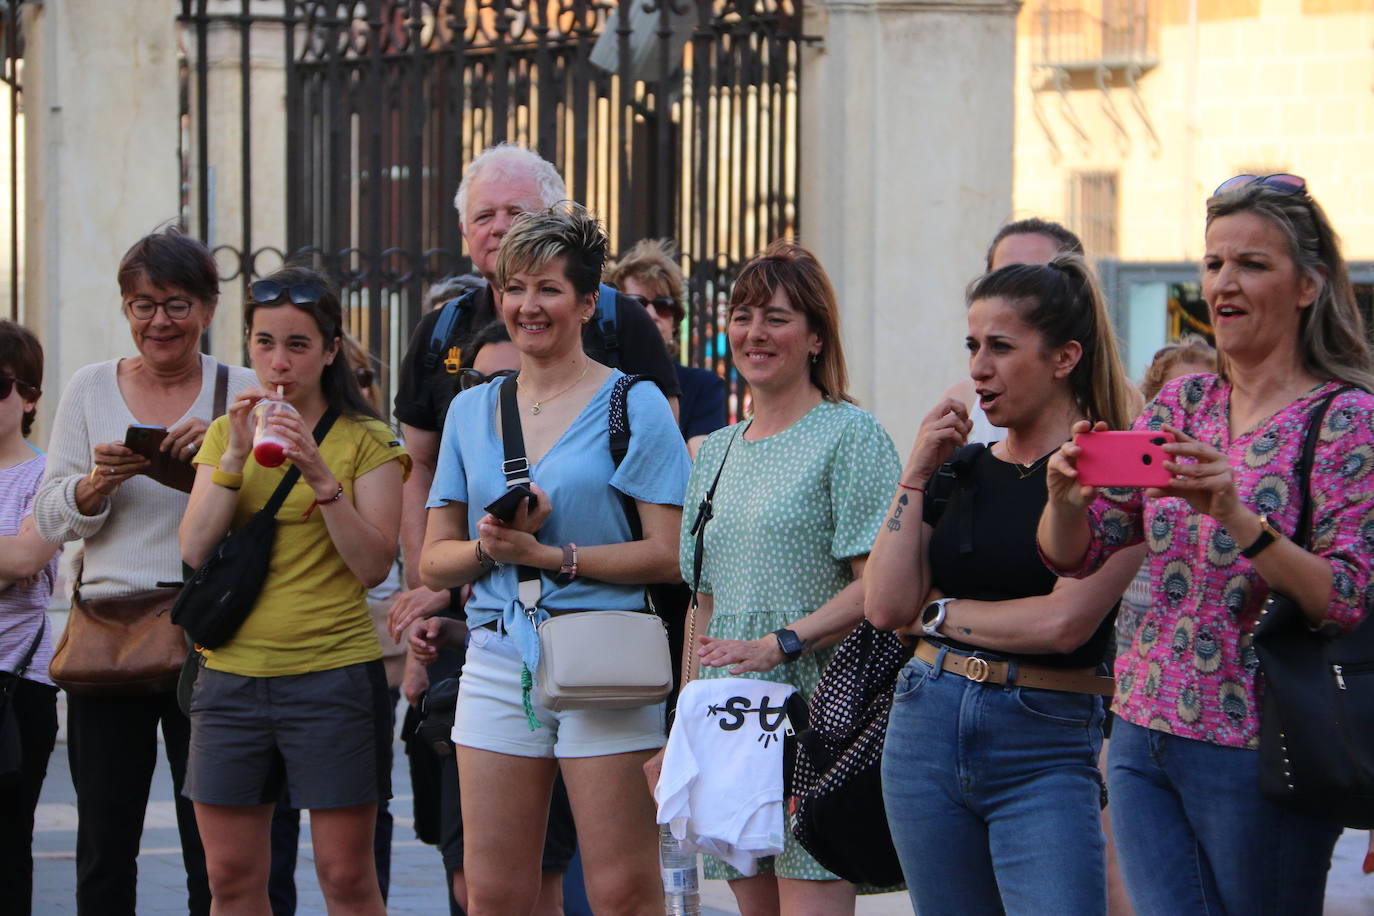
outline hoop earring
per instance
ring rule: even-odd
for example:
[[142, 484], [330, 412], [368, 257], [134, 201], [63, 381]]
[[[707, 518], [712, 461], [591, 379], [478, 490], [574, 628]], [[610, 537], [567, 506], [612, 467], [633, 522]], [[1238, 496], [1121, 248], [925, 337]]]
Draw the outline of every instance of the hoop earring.
[[819, 353], [814, 353], [814, 352], [810, 354], [810, 362], [814, 365], [818, 363]]

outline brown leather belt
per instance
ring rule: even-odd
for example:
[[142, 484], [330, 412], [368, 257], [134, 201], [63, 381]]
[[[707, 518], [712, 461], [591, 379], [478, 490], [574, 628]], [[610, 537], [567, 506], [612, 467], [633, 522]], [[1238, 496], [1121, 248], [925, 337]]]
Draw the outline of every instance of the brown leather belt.
[[[961, 654], [954, 649], [944, 652], [942, 670], [957, 674], [975, 682], [1002, 685], [1012, 683], [1016, 686], [1107, 696], [1114, 696], [1114, 679], [1096, 675], [1092, 669], [1060, 669], [1016, 663], [1014, 681], [1009, 681], [1011, 663]], [[914, 655], [933, 666], [940, 656], [942, 647], [922, 638]]]

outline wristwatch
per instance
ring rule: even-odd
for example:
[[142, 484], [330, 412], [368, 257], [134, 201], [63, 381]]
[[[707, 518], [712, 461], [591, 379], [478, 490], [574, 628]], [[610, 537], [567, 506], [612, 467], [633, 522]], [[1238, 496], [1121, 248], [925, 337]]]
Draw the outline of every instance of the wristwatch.
[[557, 584], [564, 585], [570, 584], [577, 576], [578, 571], [577, 554], [577, 545], [570, 542], [562, 547], [563, 558], [561, 567], [554, 579]]
[[928, 636], [939, 636], [938, 631], [946, 619], [948, 603], [955, 599], [949, 598], [941, 598], [929, 603], [922, 611], [920, 617], [920, 622], [923, 632]]
[[1265, 514], [1260, 514], [1259, 519], [1261, 531], [1257, 538], [1247, 547], [1240, 551], [1240, 555], [1248, 559], [1253, 558], [1282, 536], [1270, 523]]
[[780, 650], [788, 662], [794, 661], [802, 655], [805, 649], [805, 643], [793, 630], [782, 628], [773, 632]]

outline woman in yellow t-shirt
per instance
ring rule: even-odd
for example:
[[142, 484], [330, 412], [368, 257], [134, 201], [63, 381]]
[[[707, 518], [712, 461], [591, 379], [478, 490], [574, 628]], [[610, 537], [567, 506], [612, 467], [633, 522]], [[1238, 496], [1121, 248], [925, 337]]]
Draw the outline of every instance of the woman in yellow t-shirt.
[[[340, 302], [323, 277], [303, 268], [286, 268], [252, 284], [245, 312], [250, 357], [261, 386], [242, 391], [209, 430], [195, 461], [200, 467], [179, 534], [183, 559], [197, 567], [229, 532], [245, 524], [269, 499], [291, 464], [302, 472], [277, 515], [277, 531], [267, 578], [252, 612], [229, 643], [206, 651], [191, 703], [192, 734], [185, 793], [195, 802], [215, 904], [232, 909], [268, 910], [269, 826], [284, 779], [294, 805], [310, 810], [317, 876], [329, 909], [384, 914], [372, 849], [377, 802], [390, 795], [389, 772], [381, 763], [391, 736], [383, 726], [388, 699], [379, 643], [369, 617], [366, 590], [386, 578], [396, 548], [402, 484], [410, 459], [361, 392], [341, 350], [343, 335]], [[297, 412], [274, 413], [267, 426], [284, 444], [285, 464], [266, 468], [253, 456], [254, 405], [272, 399], [287, 401]], [[339, 414], [318, 447], [311, 432], [331, 406]]]

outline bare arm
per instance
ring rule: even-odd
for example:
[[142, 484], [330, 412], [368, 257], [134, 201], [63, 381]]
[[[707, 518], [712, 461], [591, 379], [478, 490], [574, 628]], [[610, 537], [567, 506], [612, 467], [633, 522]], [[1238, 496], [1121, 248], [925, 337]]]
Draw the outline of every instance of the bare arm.
[[[334, 546], [351, 571], [370, 589], [384, 581], [389, 573], [395, 552], [401, 512], [401, 489], [403, 470], [399, 460], [390, 460], [353, 480], [353, 500], [344, 497], [319, 506]], [[316, 498], [327, 499], [317, 487]]]
[[956, 640], [1000, 652], [1027, 654], [1070, 653], [1088, 641], [1134, 577], [1146, 552], [1144, 543], [1116, 552], [1095, 574], [1083, 579], [1060, 578], [1049, 594], [1002, 601], [951, 600], [946, 607], [946, 618], [939, 630], [940, 634]]
[[[1074, 570], [1082, 565], [1091, 543], [1091, 533], [1087, 510], [1097, 495], [1096, 488], [1079, 485], [1077, 481], [1076, 460], [1082, 449], [1070, 438], [1047, 463], [1047, 483], [1048, 497], [1037, 528], [1037, 540], [1041, 552], [1053, 567], [1060, 570]], [[1073, 426], [1073, 435], [1093, 429], [1100, 431], [1107, 428], [1105, 423], [1099, 423], [1094, 427], [1086, 421], [1080, 421]]]
[[32, 578], [45, 568], [58, 548], [56, 544], [50, 543], [39, 536], [32, 515], [24, 519], [17, 534], [0, 538], [0, 584], [10, 584]]
[[400, 543], [405, 574], [405, 584], [408, 589], [420, 588], [420, 556], [425, 536], [426, 504], [436, 469], [440, 442], [440, 433], [402, 424], [401, 429], [406, 448], [412, 459], [412, 471], [402, 488], [402, 509], [400, 529]]

